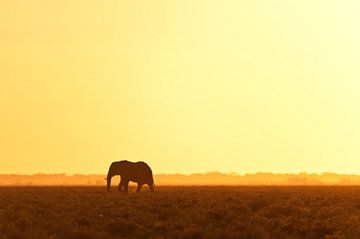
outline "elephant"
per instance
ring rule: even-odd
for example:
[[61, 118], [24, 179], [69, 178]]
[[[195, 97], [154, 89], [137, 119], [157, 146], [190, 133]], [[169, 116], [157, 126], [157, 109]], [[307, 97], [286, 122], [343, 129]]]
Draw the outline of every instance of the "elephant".
[[128, 192], [128, 187], [129, 181], [137, 182], [137, 192], [140, 192], [142, 185], [147, 184], [150, 188], [151, 192], [154, 192], [154, 183], [152, 171], [150, 167], [146, 163], [141, 161], [137, 162], [132, 162], [125, 160], [121, 161], [117, 161], [112, 163], [109, 168], [108, 174], [106, 179], [107, 181], [107, 192], [111, 191], [110, 190], [112, 177], [116, 175], [120, 175], [121, 179], [118, 187], [118, 191], [126, 193]]

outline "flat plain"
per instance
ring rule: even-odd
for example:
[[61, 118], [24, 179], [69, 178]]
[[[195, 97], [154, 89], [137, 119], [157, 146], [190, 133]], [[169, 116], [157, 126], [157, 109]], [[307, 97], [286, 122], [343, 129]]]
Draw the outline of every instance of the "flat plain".
[[69, 239], [122, 238], [192, 238], [196, 239], [207, 238], [250, 238], [254, 239], [271, 238], [360, 238], [360, 187], [354, 186], [196, 186], [158, 186], [155, 193], [150, 193], [144, 186], [144, 192], [134, 193], [135, 187], [127, 194], [117, 192], [116, 188], [112, 188], [112, 193], [105, 192], [105, 187], [0, 187], [0, 239], [11, 238], [64, 238]]

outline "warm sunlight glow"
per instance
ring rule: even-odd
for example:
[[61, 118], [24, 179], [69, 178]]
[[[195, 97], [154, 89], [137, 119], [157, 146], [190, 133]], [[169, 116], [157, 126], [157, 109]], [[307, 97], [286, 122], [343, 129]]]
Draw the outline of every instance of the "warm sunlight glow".
[[62, 172], [67, 173], [106, 173], [110, 162], [118, 160], [145, 161], [152, 165], [154, 173], [187, 173], [212, 171], [246, 173], [259, 172], [317, 172], [360, 173], [360, 26], [360, 3], [356, 1], [286, 1], [236, 1], [195, 0], [167, 1], [115, 1], [9, 0], [0, 2], [0, 173]]

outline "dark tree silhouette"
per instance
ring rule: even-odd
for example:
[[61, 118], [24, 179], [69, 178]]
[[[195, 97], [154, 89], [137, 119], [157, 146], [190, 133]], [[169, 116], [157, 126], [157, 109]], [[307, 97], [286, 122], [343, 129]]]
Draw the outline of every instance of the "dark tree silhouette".
[[124, 191], [126, 194], [128, 191], [128, 187], [129, 181], [138, 183], [137, 192], [140, 192], [142, 185], [147, 184], [150, 188], [151, 192], [154, 192], [154, 183], [152, 171], [150, 167], [144, 162], [131, 162], [124, 160], [122, 161], [113, 162], [110, 166], [107, 177], [107, 191], [110, 191], [111, 184], [111, 180], [113, 176], [120, 175], [121, 179], [118, 188], [119, 191]]

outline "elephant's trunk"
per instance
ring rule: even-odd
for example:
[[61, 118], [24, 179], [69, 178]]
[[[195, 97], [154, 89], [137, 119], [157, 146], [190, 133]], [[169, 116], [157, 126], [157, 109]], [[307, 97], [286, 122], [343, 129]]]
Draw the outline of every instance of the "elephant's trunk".
[[107, 178], [107, 192], [109, 192], [110, 191], [111, 183], [112, 176], [110, 175], [108, 175]]

